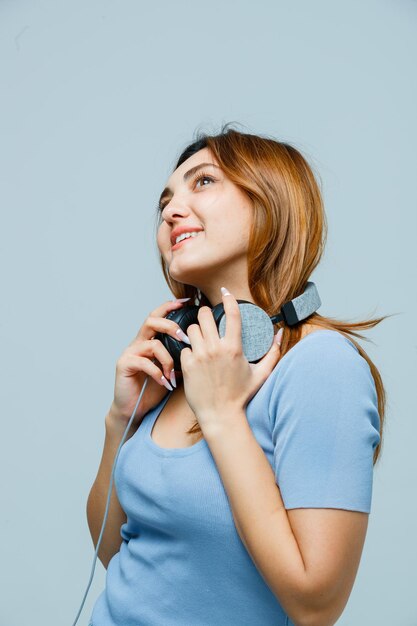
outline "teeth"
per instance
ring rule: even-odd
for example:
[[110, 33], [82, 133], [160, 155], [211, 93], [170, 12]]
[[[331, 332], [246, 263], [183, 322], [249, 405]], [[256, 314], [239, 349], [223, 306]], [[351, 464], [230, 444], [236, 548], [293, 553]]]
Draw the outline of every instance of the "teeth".
[[181, 234], [181, 235], [176, 238], [175, 243], [177, 243], [183, 240], [184, 239], [191, 237], [196, 237], [198, 234], [198, 232], [197, 232], [193, 231], [195, 232], [190, 232]]

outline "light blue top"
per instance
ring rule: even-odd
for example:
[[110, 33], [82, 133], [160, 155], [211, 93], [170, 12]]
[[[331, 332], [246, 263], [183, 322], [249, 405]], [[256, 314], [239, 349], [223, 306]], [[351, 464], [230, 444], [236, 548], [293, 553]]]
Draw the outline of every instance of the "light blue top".
[[[151, 429], [169, 396], [169, 391], [161, 402], [146, 414], [138, 430], [122, 447], [115, 472], [115, 484], [119, 500], [127, 516], [127, 522], [121, 526], [122, 545], [108, 564], [105, 588], [95, 603], [89, 626], [255, 626], [291, 626], [291, 622], [248, 554], [235, 527], [228, 499], [208, 444], [204, 439], [187, 448], [162, 448], [151, 439]], [[266, 381], [247, 405], [246, 415], [254, 435], [272, 467], [286, 508], [339, 508], [369, 513], [371, 509], [374, 449], [380, 440], [376, 389], [368, 364], [351, 341], [336, 331], [324, 329], [308, 334], [283, 356]]]

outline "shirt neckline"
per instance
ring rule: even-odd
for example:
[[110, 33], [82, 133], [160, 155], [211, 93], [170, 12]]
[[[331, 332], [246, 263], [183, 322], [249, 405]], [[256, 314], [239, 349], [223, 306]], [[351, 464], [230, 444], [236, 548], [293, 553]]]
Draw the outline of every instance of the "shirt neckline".
[[145, 434], [145, 440], [150, 449], [155, 453], [161, 456], [166, 456], [164, 457], [173, 456], [178, 457], [187, 456], [194, 453], [203, 448], [207, 448], [208, 444], [204, 438], [190, 446], [178, 448], [167, 448], [159, 446], [151, 437], [152, 428], [166, 403], [167, 402], [171, 392], [168, 392], [160, 402], [151, 412], [147, 426], [147, 430]]
[[[160, 402], [148, 414], [147, 430], [144, 434], [145, 441], [151, 451], [156, 454], [165, 457], [181, 457], [190, 455], [204, 448], [209, 450], [209, 446], [204, 438], [190, 446], [179, 448], [164, 448], [155, 443], [151, 436], [153, 426], [169, 398], [171, 392], [169, 391]], [[340, 333], [331, 329], [322, 328], [309, 333], [297, 342], [293, 348], [282, 357], [276, 366], [277, 369], [298, 345], [315, 335], [324, 334], [338, 335], [343, 340], [348, 341], [351, 346], [357, 351], [356, 346], [346, 337]]]

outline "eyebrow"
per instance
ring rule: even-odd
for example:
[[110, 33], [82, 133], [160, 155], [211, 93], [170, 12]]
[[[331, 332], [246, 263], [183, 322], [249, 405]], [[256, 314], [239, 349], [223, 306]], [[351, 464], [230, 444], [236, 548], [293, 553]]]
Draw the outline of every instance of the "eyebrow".
[[[208, 163], [204, 162], [206, 163], [201, 163], [193, 167], [184, 174], [183, 179], [185, 183], [194, 173], [196, 173], [200, 169], [204, 167], [211, 166], [220, 169], [219, 166], [212, 163]], [[164, 199], [168, 197], [172, 197], [173, 193], [169, 187], [166, 187], [163, 191], [159, 199], [158, 208], [161, 209], [161, 204]]]

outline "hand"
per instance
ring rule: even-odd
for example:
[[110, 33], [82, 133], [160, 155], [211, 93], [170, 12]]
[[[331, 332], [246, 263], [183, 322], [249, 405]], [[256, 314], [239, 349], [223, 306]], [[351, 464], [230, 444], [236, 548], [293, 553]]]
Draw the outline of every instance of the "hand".
[[[179, 302], [167, 301], [151, 312], [139, 330], [136, 336], [117, 360], [113, 402], [106, 418], [106, 424], [113, 427], [121, 427], [125, 428], [132, 414], [147, 375], [149, 376], [145, 391], [139, 404], [132, 424], [132, 428], [137, 428], [143, 416], [152, 408], [160, 402], [167, 393], [166, 388], [173, 390], [169, 383], [171, 370], [174, 366], [173, 359], [160, 340], [154, 339], [157, 332], [162, 332], [178, 339], [177, 331], [181, 330], [178, 324], [171, 320], [164, 318], [169, 312], [180, 308], [185, 303]], [[166, 380], [160, 379], [163, 374]]]
[[188, 403], [195, 414], [203, 433], [213, 429], [217, 430], [219, 425], [231, 415], [244, 411], [246, 406], [268, 377], [280, 358], [280, 347], [275, 340], [265, 356], [256, 364], [249, 363], [244, 356], [241, 339], [241, 319], [239, 305], [233, 294], [222, 294], [226, 320], [226, 329], [224, 337], [220, 337], [210, 308], [204, 305], [200, 308], [198, 314], [198, 324], [191, 324], [187, 329], [187, 334], [191, 343], [191, 349], [187, 347], [182, 349], [180, 357], [183, 376], [184, 390]]

